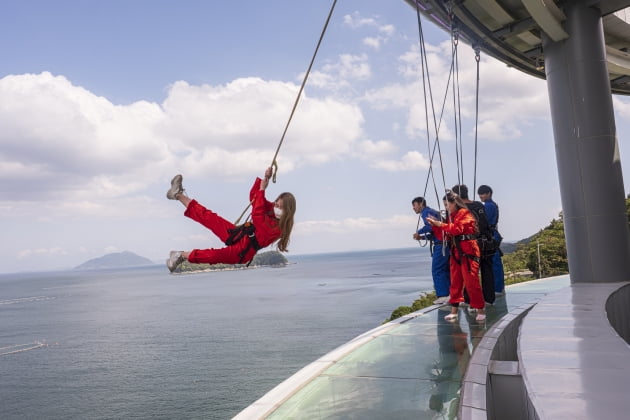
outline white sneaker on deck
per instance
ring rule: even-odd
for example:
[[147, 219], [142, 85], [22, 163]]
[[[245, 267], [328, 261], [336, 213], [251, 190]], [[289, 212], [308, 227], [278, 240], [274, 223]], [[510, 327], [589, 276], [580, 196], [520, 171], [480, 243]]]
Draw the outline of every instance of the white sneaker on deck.
[[172, 179], [171, 184], [171, 188], [167, 191], [166, 196], [168, 199], [175, 200], [177, 199], [177, 195], [185, 192], [185, 191], [182, 185], [183, 177], [180, 173]]
[[171, 273], [175, 271], [175, 270], [180, 264], [184, 262], [185, 258], [182, 256], [183, 251], [171, 251], [169, 255], [169, 257], [166, 261], [166, 264], [168, 268]]
[[486, 315], [484, 314], [477, 314], [476, 319], [476, 321], [480, 322], [485, 321], [486, 317]]

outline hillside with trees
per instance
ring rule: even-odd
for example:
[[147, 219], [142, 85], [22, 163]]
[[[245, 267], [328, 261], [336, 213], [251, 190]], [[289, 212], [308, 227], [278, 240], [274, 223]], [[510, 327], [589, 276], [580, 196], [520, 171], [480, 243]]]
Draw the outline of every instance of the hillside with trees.
[[[517, 243], [516, 248], [513, 252], [504, 254], [503, 260], [506, 277], [506, 283], [508, 283], [510, 278], [518, 277], [518, 274], [527, 271], [531, 272], [533, 278], [547, 277], [565, 274], [568, 274], [568, 265], [562, 213], [560, 213], [558, 218], [551, 221], [549, 225], [532, 236]], [[630, 194], [626, 199], [626, 210], [628, 217], [628, 222], [630, 226]]]

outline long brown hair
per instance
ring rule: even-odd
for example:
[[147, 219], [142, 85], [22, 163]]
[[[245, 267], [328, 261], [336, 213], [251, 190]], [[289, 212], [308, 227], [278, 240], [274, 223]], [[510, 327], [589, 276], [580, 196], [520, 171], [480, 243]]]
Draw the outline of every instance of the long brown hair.
[[290, 237], [294, 222], [294, 217], [296, 210], [296, 200], [292, 193], [284, 192], [277, 197], [276, 201], [282, 198], [282, 214], [279, 220], [279, 227], [281, 231], [281, 235], [278, 244], [278, 249], [283, 252], [288, 252], [287, 248], [290, 241]]

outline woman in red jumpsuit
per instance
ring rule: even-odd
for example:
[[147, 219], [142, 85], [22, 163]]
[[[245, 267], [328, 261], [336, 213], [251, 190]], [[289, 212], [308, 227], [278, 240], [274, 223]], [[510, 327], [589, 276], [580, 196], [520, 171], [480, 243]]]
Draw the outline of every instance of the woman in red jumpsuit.
[[451, 313], [444, 318], [449, 321], [457, 320], [459, 304], [464, 301], [463, 294], [463, 288], [465, 287], [470, 297], [470, 307], [477, 310], [476, 321], [485, 321], [485, 304], [479, 278], [479, 263], [480, 251], [476, 239], [478, 231], [476, 220], [459, 196], [449, 190], [445, 197], [445, 202], [449, 215], [449, 221], [445, 222], [427, 217], [427, 221], [437, 228], [441, 229], [451, 243], [450, 274], [451, 278], [450, 295]]
[[195, 200], [185, 195], [182, 185], [182, 175], [175, 176], [171, 182], [171, 187], [167, 193], [167, 198], [180, 201], [186, 208], [184, 215], [198, 222], [208, 228], [224, 243], [229, 243], [225, 248], [195, 249], [189, 252], [183, 251], [171, 251], [169, 258], [166, 263], [171, 273], [183, 262], [215, 264], [219, 263], [230, 264], [240, 264], [250, 262], [258, 250], [268, 246], [279, 239], [278, 249], [283, 252], [287, 252], [296, 208], [296, 201], [293, 195], [287, 192], [280, 194], [273, 203], [265, 199], [265, 191], [272, 173], [272, 168], [267, 168], [264, 179], [256, 178], [250, 193], [250, 200], [252, 204], [251, 223], [254, 228], [253, 234], [247, 231], [236, 237], [234, 241], [229, 241], [232, 231], [236, 226], [200, 204]]

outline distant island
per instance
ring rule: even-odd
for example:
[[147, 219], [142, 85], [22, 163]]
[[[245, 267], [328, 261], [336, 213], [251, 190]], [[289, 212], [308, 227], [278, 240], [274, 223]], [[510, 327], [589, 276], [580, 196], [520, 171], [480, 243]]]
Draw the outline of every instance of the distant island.
[[155, 262], [129, 251], [125, 251], [118, 253], [111, 253], [98, 258], [91, 259], [73, 269], [78, 270], [92, 270], [112, 268], [116, 268], [137, 267], [142, 266], [155, 265]]
[[[249, 267], [250, 268], [267, 266], [265, 267], [281, 267], [287, 265], [288, 261], [286, 257], [278, 251], [274, 250], [256, 254]], [[246, 264], [195, 264], [185, 261], [174, 272], [189, 273], [218, 270], [228, 270], [248, 268]]]

